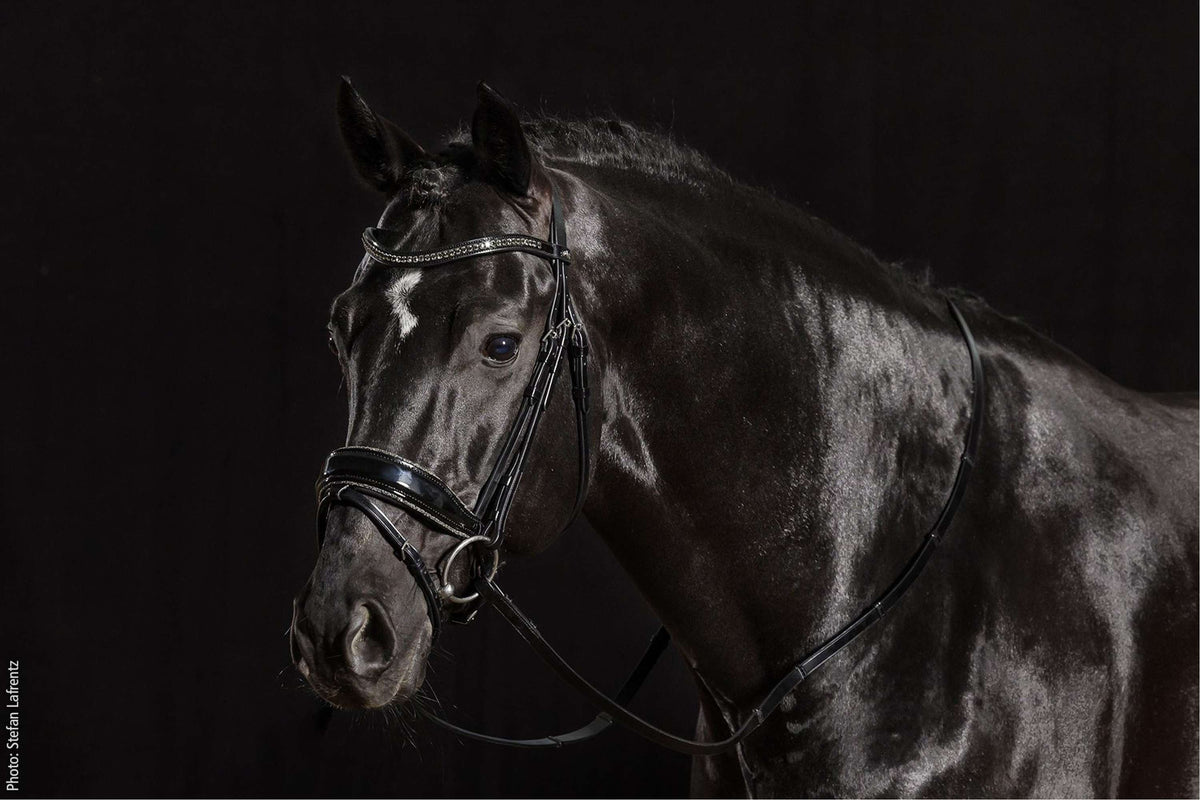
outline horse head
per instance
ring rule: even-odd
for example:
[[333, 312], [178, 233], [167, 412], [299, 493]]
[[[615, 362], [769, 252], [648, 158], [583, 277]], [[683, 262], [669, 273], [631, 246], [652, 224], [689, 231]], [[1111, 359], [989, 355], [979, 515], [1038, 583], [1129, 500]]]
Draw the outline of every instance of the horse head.
[[[293, 661], [318, 694], [340, 707], [376, 707], [410, 698], [423, 683], [426, 662], [442, 618], [468, 619], [473, 609], [467, 589], [474, 574], [495, 572], [500, 553], [533, 553], [547, 547], [569, 522], [581, 496], [577, 465], [576, 418], [567, 392], [549, 392], [563, 363], [582, 364], [583, 329], [578, 311], [563, 299], [567, 251], [554, 245], [553, 208], [566, 191], [535, 158], [512, 104], [481, 83], [469, 139], [429, 153], [391, 122], [373, 112], [346, 80], [337, 99], [341, 134], [360, 177], [388, 199], [380, 221], [363, 236], [368, 249], [350, 285], [332, 304], [328, 340], [343, 369], [349, 402], [348, 446], [332, 455], [322, 485], [322, 545], [311, 576], [295, 601], [291, 636]], [[546, 420], [536, 448], [528, 447], [543, 412]], [[459, 244], [493, 236], [465, 254]], [[391, 253], [437, 253], [419, 260]]]

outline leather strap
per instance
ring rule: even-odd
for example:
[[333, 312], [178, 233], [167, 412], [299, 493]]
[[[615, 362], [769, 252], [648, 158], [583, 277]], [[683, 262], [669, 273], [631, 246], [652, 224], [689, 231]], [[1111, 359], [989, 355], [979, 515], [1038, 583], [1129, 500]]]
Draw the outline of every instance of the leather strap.
[[547, 406], [564, 361], [565, 350], [573, 387], [572, 396], [576, 412], [578, 472], [576, 502], [567, 526], [578, 514], [586, 497], [590, 474], [587, 366], [588, 345], [585, 330], [571, 302], [567, 270], [568, 258], [565, 219], [558, 197], [555, 193], [551, 199], [550, 239], [545, 245], [557, 255], [545, 257], [554, 271], [555, 289], [533, 372], [515, 419], [489, 477], [479, 495], [474, 512], [483, 522], [482, 534], [491, 537], [491, 548], [499, 548], [503, 542], [509, 512], [523, 474], [530, 447]]
[[[518, 739], [489, 735], [458, 726], [427, 710], [420, 708], [420, 713], [434, 723], [460, 736], [491, 744], [523, 748], [556, 748], [589, 740], [608, 729], [613, 723], [613, 718], [603, 711], [586, 725], [565, 733], [526, 739]], [[661, 626], [651, 639], [647, 649], [616, 695], [615, 702], [623, 706], [633, 699], [669, 644], [671, 635]]]
[[364, 249], [376, 261], [398, 266], [434, 266], [491, 254], [510, 252], [525, 253], [548, 259], [571, 260], [569, 251], [537, 238], [522, 234], [509, 234], [481, 237], [436, 250], [410, 253], [404, 253], [397, 250], [402, 233], [381, 228], [371, 227], [365, 230], [362, 237]]

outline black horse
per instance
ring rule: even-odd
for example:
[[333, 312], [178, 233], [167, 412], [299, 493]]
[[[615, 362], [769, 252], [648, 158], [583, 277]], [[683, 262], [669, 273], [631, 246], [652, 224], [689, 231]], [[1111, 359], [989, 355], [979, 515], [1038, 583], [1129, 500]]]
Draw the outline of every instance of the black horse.
[[[583, 509], [668, 628], [700, 686], [699, 738], [727, 736], [797, 660], [866, 607], [901, 569], [937, 515], [954, 478], [971, 412], [972, 366], [943, 292], [911, 277], [791, 205], [734, 181], [696, 152], [617, 121], [520, 120], [509, 103], [482, 85], [472, 128], [432, 154], [366, 106], [347, 82], [338, 100], [342, 133], [360, 176], [389, 199], [379, 225], [415, 252], [503, 231], [548, 238], [553, 194], [570, 225], [572, 298], [591, 340], [591, 483]], [[925, 575], [886, 618], [787, 697], [777, 712], [733, 751], [694, 759], [692, 789], [699, 795], [1195, 795], [1197, 791], [1197, 397], [1145, 395], [1119, 386], [1029, 327], [957, 293], [954, 298], [978, 341], [988, 382], [981, 446], [960, 512]], [[426, 269], [363, 260], [351, 286], [334, 301], [329, 330], [350, 390], [349, 442], [401, 454], [438, 476], [469, 505], [488, 477], [531, 374], [555, 282], [540, 259], [511, 251]], [[410, 698], [421, 686], [434, 632], [426, 596], [366, 515], [341, 505], [332, 510], [315, 570], [297, 600], [292, 632], [293, 659], [317, 693], [341, 707], [376, 707]], [[568, 391], [553, 394], [513, 507], [503, 553], [512, 557], [545, 549], [568, 521], [576, 495], [575, 420]], [[441, 562], [457, 542], [396, 508], [387, 515], [427, 565]]]

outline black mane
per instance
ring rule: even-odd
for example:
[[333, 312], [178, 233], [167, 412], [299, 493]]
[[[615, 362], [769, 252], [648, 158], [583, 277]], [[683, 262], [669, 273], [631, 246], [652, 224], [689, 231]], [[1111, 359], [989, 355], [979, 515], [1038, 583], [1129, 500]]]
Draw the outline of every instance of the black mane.
[[616, 118], [595, 118], [587, 120], [567, 120], [551, 117], [540, 117], [524, 121], [524, 129], [535, 152], [547, 162], [571, 163], [597, 167], [612, 167], [631, 171], [672, 183], [681, 183], [695, 187], [713, 183], [732, 184], [734, 180], [698, 151], [675, 140], [669, 134], [640, 128]]
[[[883, 258], [821, 218], [763, 188], [742, 183], [714, 164], [708, 156], [674, 139], [669, 133], [640, 127], [614, 117], [571, 119], [542, 115], [524, 117], [522, 127], [533, 152], [542, 163], [553, 166], [577, 165], [625, 170], [672, 185], [685, 187], [701, 192], [715, 187], [749, 192], [795, 216], [797, 223], [854, 259], [868, 261], [884, 269], [904, 283], [920, 290], [935, 289], [930, 264], [921, 260], [892, 262]], [[451, 133], [441, 150], [429, 163], [411, 170], [400, 192], [409, 206], [437, 205], [472, 175], [474, 160], [469, 127], [463, 125]], [[952, 289], [947, 291], [961, 301], [983, 305], [982, 299], [970, 292]]]

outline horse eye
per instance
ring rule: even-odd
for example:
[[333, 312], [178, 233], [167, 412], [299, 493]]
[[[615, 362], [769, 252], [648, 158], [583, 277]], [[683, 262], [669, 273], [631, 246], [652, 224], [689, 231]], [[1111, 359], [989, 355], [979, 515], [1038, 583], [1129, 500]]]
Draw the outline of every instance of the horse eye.
[[330, 350], [335, 356], [339, 356], [339, 353], [336, 339], [332, 331], [327, 331], [327, 344]]
[[491, 361], [502, 363], [510, 361], [517, 355], [519, 341], [517, 337], [509, 335], [493, 335], [488, 338], [484, 346], [483, 353]]

